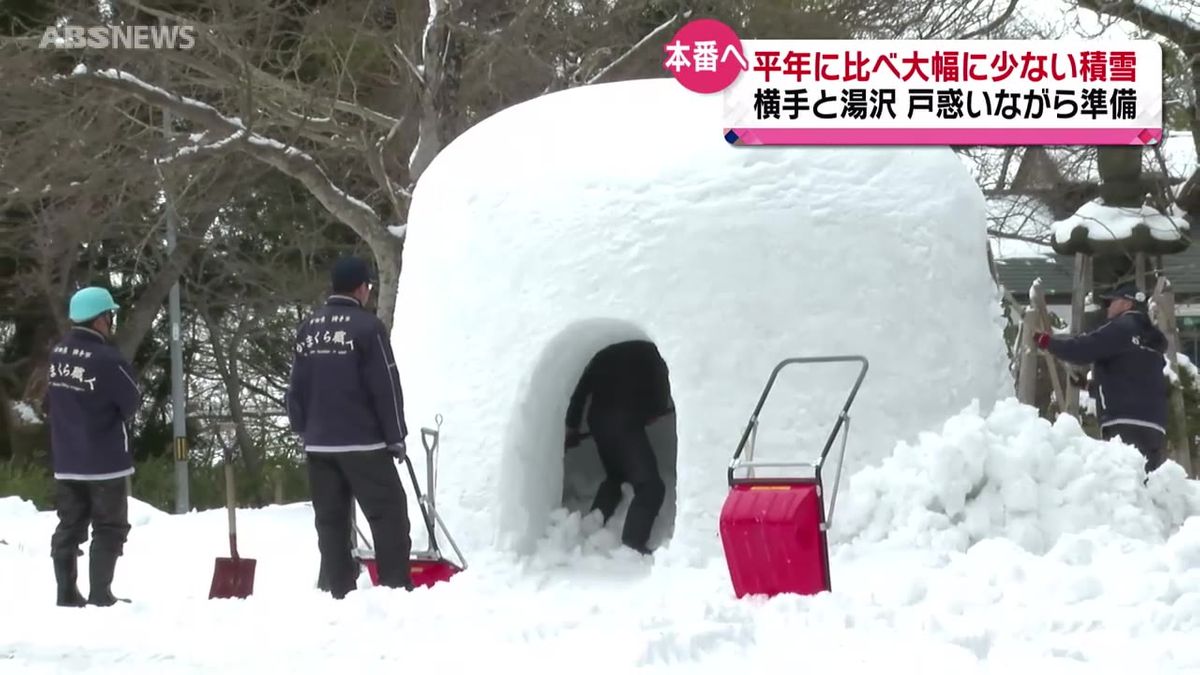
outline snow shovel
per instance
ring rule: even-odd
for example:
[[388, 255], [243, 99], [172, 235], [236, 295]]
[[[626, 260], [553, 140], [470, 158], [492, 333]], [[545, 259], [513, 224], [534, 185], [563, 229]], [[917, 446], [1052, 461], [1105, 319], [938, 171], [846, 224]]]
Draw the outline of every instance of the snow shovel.
[[[426, 453], [426, 485], [427, 491], [423, 494], [410, 458], [406, 455], [403, 461], [410, 479], [428, 536], [429, 549], [415, 552], [410, 555], [410, 573], [414, 587], [429, 587], [444, 581], [467, 569], [467, 563], [460, 550], [437, 512], [435, 499], [436, 485], [436, 457], [439, 446], [442, 417], [439, 413], [434, 417], [438, 428], [432, 429], [425, 427], [421, 429], [421, 437]], [[356, 560], [367, 569], [372, 585], [378, 585], [378, 572], [373, 552], [368, 542], [367, 547], [355, 549]], [[452, 562], [442, 554], [437, 541], [436, 532], [439, 528], [453, 550], [459, 562]], [[360, 539], [367, 540], [365, 536], [355, 523], [356, 534]]]
[[237, 549], [235, 495], [235, 484], [232, 463], [232, 453], [227, 445], [224, 462], [226, 502], [228, 514], [230, 557], [226, 558], [220, 557], [216, 559], [209, 595], [209, 599], [246, 598], [252, 594], [257, 560], [240, 557]]

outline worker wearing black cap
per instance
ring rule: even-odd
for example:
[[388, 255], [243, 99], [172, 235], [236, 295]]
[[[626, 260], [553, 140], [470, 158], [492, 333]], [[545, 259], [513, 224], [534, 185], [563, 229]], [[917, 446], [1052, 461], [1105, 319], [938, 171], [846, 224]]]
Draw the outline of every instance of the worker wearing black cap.
[[406, 429], [399, 376], [385, 325], [364, 307], [371, 293], [372, 279], [368, 265], [359, 258], [347, 257], [338, 260], [331, 272], [332, 292], [324, 306], [304, 321], [296, 334], [294, 360], [286, 397], [290, 427], [302, 437], [307, 459], [324, 586], [335, 598], [342, 598], [356, 587], [357, 570], [350, 547], [353, 503], [357, 500], [366, 516], [375, 544], [380, 586], [411, 588], [409, 561], [411, 542], [406, 498], [394, 460], [404, 457]]
[[1106, 307], [1108, 321], [1095, 330], [1074, 337], [1036, 333], [1035, 340], [1039, 347], [1068, 363], [1093, 365], [1098, 417], [1104, 439], [1120, 437], [1122, 441], [1136, 447], [1146, 458], [1145, 470], [1149, 474], [1166, 460], [1166, 429], [1168, 413], [1168, 383], [1164, 373], [1167, 338], [1151, 321], [1146, 311], [1147, 296], [1132, 284], [1124, 284], [1099, 297]]

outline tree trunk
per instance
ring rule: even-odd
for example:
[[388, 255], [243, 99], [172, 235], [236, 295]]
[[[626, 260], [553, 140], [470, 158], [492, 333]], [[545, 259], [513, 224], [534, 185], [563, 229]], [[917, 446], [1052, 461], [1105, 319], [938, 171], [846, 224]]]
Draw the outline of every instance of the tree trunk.
[[231, 418], [234, 426], [236, 443], [247, 473], [253, 484], [263, 486], [263, 462], [247, 430], [244, 409], [240, 399], [242, 389], [237, 362], [240, 344], [244, 336], [244, 323], [239, 325], [231, 337], [225, 338], [224, 330], [212, 316], [207, 307], [199, 306], [199, 312], [204, 318], [215, 363], [225, 389]]
[[215, 209], [190, 221], [193, 226], [184, 230], [188, 236], [181, 237], [178, 245], [139, 296], [133, 306], [122, 311], [120, 330], [114, 334], [114, 342], [124, 356], [131, 361], [168, 297], [171, 288], [183, 273], [189, 259], [199, 248], [203, 238], [216, 219], [217, 213]]
[[402, 267], [402, 259], [403, 241], [384, 229], [382, 234], [368, 237], [367, 242], [371, 249], [377, 264], [379, 279], [376, 313], [390, 334], [396, 309], [399, 277]]

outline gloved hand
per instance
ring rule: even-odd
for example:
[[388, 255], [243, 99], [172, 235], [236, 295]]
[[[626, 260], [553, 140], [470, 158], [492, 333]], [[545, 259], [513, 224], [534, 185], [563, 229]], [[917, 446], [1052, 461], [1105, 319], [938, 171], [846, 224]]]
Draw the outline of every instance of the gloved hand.
[[1047, 349], [1051, 337], [1049, 333], [1043, 332], [1034, 332], [1034, 340], [1039, 349]]
[[406, 453], [406, 445], [402, 440], [401, 442], [387, 445], [388, 452], [394, 455], [397, 460], [404, 460]]

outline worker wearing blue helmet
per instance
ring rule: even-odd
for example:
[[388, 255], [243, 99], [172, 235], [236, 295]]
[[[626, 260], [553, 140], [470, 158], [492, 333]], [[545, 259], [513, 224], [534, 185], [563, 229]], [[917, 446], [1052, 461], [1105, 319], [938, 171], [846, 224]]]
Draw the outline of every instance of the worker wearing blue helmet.
[[1042, 332], [1034, 335], [1037, 345], [1063, 361], [1080, 365], [1091, 365], [1097, 401], [1097, 415], [1104, 439], [1120, 438], [1124, 442], [1137, 448], [1145, 458], [1145, 472], [1151, 473], [1166, 461], [1169, 385], [1164, 371], [1167, 339], [1151, 320], [1147, 312], [1148, 296], [1131, 283], [1125, 283], [1099, 297], [1105, 308], [1108, 320], [1094, 331], [1073, 336], [1058, 335]]
[[[89, 287], [77, 291], [70, 300], [69, 315], [72, 327], [50, 353], [48, 386], [43, 404], [49, 418], [51, 449], [56, 487], [56, 506], [59, 523], [50, 541], [57, 586], [58, 606], [113, 605], [118, 601], [109, 588], [129, 531], [126, 478], [134, 472], [127, 426], [143, 400], [130, 364], [110, 341], [116, 303], [105, 288]], [[77, 586], [77, 558], [82, 554], [80, 547], [88, 537], [89, 524], [93, 533], [89, 553], [89, 595], [85, 601]]]

